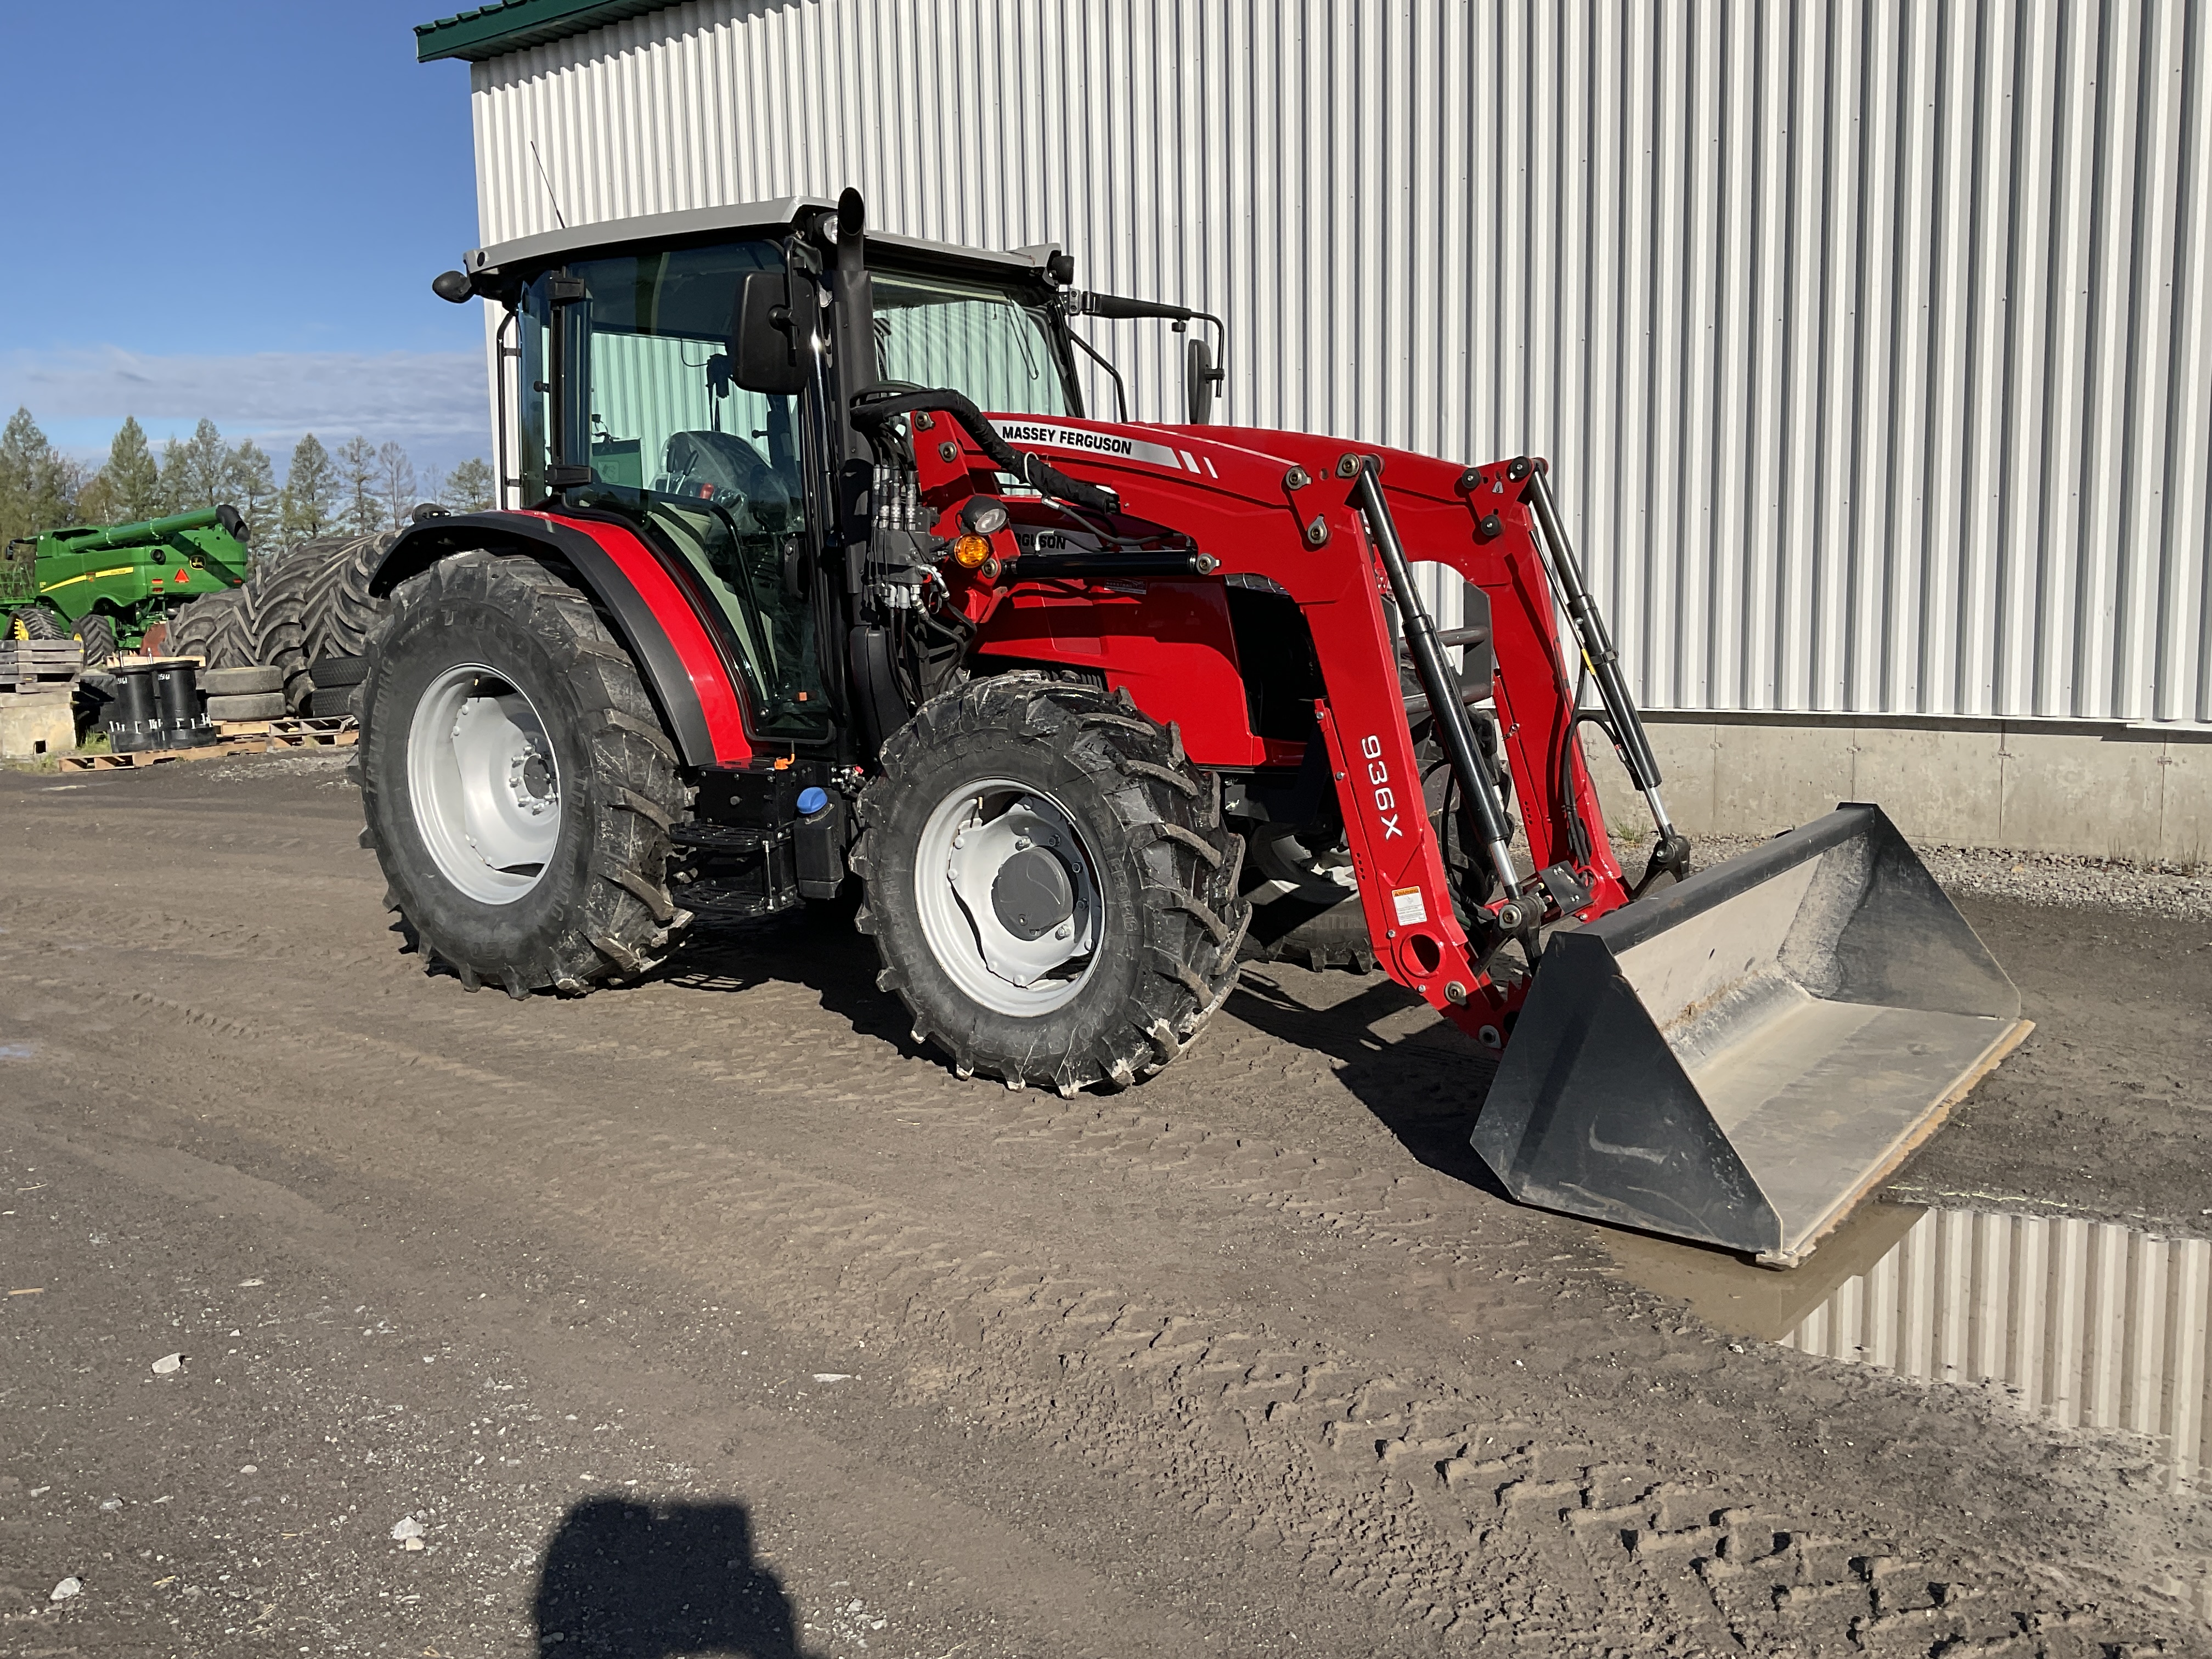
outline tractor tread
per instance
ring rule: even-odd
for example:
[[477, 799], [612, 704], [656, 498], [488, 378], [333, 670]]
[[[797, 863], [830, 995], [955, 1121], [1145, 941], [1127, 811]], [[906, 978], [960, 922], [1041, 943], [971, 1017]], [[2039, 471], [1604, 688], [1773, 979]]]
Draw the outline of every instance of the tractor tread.
[[207, 669], [228, 669], [253, 666], [257, 662], [246, 615], [246, 600], [243, 588], [232, 588], [196, 599], [183, 607], [170, 625], [164, 650], [170, 656], [200, 658]]
[[659, 876], [670, 853], [669, 826], [689, 817], [688, 796], [638, 671], [615, 643], [593, 607], [568, 602], [574, 596], [557, 575], [533, 560], [468, 551], [441, 560], [400, 585], [367, 643], [368, 672], [357, 692], [362, 726], [356, 769], [369, 823], [362, 843], [379, 853], [406, 930], [420, 931], [409, 901], [411, 878], [391, 833], [378, 834], [386, 745], [404, 742], [409, 716], [397, 710], [387, 722], [376, 718], [380, 684], [411, 619], [457, 605], [495, 607], [522, 623], [576, 703], [591, 777], [567, 797], [593, 814], [588, 878], [576, 890], [563, 920], [527, 949], [501, 959], [477, 959], [456, 940], [422, 939], [422, 949], [468, 979], [576, 996], [612, 976], [637, 977], [658, 963], [655, 953], [685, 921]]
[[866, 883], [888, 873], [884, 838], [914, 778], [933, 757], [977, 734], [1008, 735], [1048, 747], [1096, 781], [1119, 819], [1124, 842], [1098, 855], [1134, 860], [1142, 939], [1134, 988], [1117, 1010], [1084, 1019], [1073, 1040], [1041, 1049], [1026, 1021], [974, 1019], [972, 1005], [945, 1006], [921, 976], [896, 960], [905, 925], [886, 912], [872, 882], [855, 921], [859, 932], [876, 939], [884, 965], [878, 983], [898, 994], [911, 1015], [916, 1039], [938, 1048], [961, 1077], [981, 1074], [1012, 1087], [1048, 1086], [1064, 1097], [1091, 1086], [1124, 1087], [1157, 1072], [1183, 1053], [1225, 999], [1238, 974], [1237, 949], [1249, 907], [1238, 894], [1241, 843], [1216, 811], [1218, 784], [1189, 765], [1173, 732], [1139, 714], [1126, 697], [1024, 671], [975, 681], [933, 700], [882, 746], [882, 772], [861, 796], [853, 869]]

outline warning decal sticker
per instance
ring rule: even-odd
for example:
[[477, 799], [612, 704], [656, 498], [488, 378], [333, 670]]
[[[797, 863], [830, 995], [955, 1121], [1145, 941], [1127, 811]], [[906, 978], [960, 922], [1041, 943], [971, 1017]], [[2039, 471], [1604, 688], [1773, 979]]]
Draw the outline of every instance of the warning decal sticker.
[[1392, 895], [1397, 923], [1402, 927], [1423, 923], [1427, 920], [1425, 898], [1421, 889], [1418, 885], [1394, 890]]

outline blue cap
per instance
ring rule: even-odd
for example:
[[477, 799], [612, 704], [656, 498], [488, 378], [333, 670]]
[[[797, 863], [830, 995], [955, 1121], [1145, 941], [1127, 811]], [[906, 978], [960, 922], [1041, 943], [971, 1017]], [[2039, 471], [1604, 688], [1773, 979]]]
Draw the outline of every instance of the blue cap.
[[830, 802], [826, 791], [818, 787], [809, 787], [799, 794], [796, 805], [801, 815], [811, 816], [823, 810]]

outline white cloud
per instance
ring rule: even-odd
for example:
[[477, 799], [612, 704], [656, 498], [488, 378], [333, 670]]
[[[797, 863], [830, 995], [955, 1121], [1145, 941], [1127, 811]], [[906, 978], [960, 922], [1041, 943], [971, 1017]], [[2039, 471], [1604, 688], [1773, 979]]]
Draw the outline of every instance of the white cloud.
[[105, 451], [106, 438], [126, 416], [136, 416], [155, 438], [188, 429], [202, 416], [213, 420], [232, 440], [252, 436], [281, 460], [301, 434], [312, 430], [331, 446], [358, 432], [380, 442], [396, 439], [422, 460], [442, 465], [488, 451], [489, 419], [483, 358], [479, 353], [260, 353], [235, 356], [149, 356], [110, 347], [0, 353], [0, 413], [26, 405], [58, 443], [76, 451]]

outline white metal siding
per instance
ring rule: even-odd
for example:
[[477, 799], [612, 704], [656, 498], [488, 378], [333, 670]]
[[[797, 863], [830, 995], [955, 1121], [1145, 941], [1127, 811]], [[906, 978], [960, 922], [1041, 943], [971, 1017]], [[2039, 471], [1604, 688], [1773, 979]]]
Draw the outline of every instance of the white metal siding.
[[[2205, 5], [2192, 0], [1635, 3], [1421, 0], [699, 0], [474, 68], [483, 236], [490, 243], [553, 227], [544, 168], [570, 223], [860, 185], [885, 228], [999, 247], [1057, 239], [1076, 253], [1081, 284], [1203, 305], [1230, 322], [1227, 420], [1303, 428], [1474, 460], [1545, 452], [1644, 701], [1655, 707], [2211, 720], [2212, 140]], [[1140, 417], [1178, 411], [1177, 339], [1158, 325], [1092, 325], [1129, 376]]]
[[1848, 1280], [1783, 1340], [1784, 1346], [1930, 1381], [2002, 1383], [2014, 1404], [2063, 1425], [2123, 1429], [2155, 1437], [2168, 1481], [2177, 1490], [2197, 1476], [2212, 1454], [2212, 1242], [2154, 1237], [2116, 1224], [1929, 1209], [1880, 1263]]

